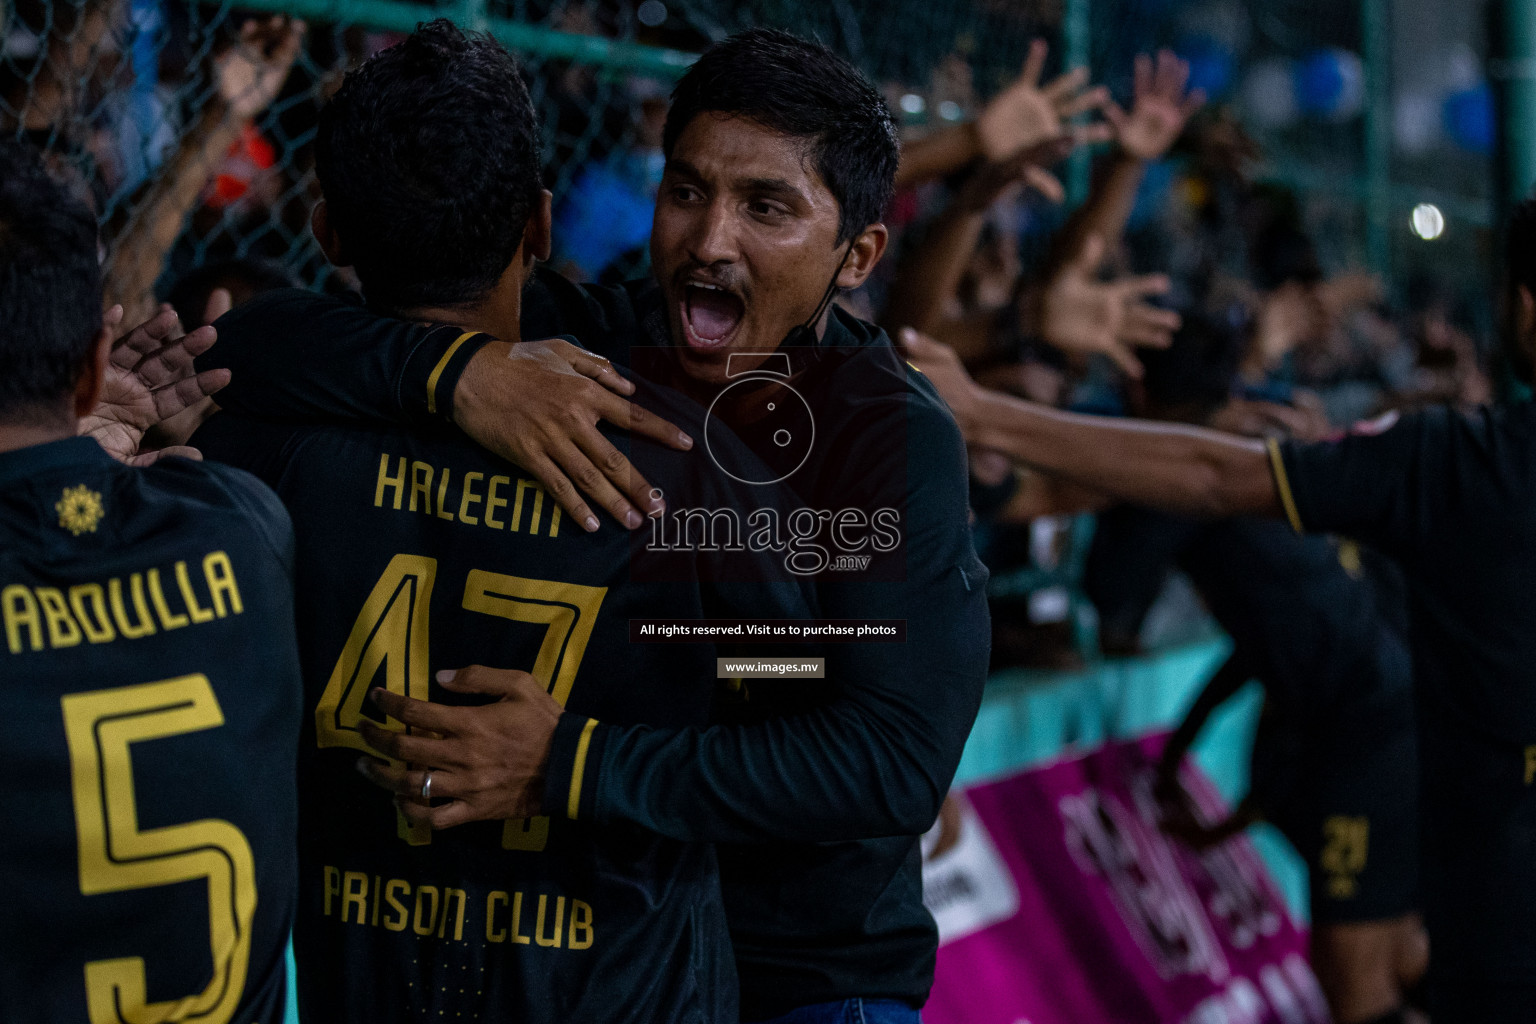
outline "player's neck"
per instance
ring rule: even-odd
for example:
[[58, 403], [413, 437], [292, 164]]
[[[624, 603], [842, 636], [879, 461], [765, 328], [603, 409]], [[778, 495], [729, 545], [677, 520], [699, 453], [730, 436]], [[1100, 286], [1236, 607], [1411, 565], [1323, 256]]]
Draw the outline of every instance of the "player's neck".
[[0, 423], [0, 454], [66, 439], [75, 436], [77, 427], [73, 419], [42, 423]]
[[452, 324], [468, 331], [477, 331], [492, 335], [503, 341], [515, 343], [521, 340], [519, 321], [521, 311], [522, 275], [513, 275], [510, 270], [483, 300], [462, 306], [442, 307], [424, 306], [399, 311], [402, 318], [419, 322]]

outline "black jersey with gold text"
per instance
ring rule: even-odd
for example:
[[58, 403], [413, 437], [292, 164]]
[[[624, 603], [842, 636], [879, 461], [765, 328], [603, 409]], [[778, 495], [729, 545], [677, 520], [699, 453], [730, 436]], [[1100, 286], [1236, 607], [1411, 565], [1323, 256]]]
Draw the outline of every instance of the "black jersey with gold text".
[[[779, 478], [834, 534], [808, 540], [860, 551], [858, 533], [837, 537], [838, 523], [869, 522], [893, 509], [901, 529], [879, 559], [834, 558], [811, 576], [817, 608], [826, 618], [904, 620], [904, 642], [829, 644], [825, 685], [749, 686], [746, 702], [723, 705], [718, 727], [707, 731], [643, 729], [603, 720], [594, 728], [582, 779], [587, 820], [638, 825], [680, 840], [720, 842], [721, 875], [741, 985], [743, 1020], [764, 1020], [816, 1003], [878, 997], [922, 1005], [932, 984], [938, 934], [921, 898], [919, 837], [934, 821], [980, 704], [990, 647], [985, 572], [970, 541], [963, 440], [932, 383], [906, 367], [882, 331], [834, 309], [819, 347], [792, 353], [779, 377], [792, 384], [815, 431], [802, 436], [794, 418], [718, 416], [710, 420], [751, 445], [776, 472], [762, 478], [722, 460], [716, 473], [740, 481]], [[220, 318], [220, 344], [198, 359], [199, 369], [229, 368], [234, 380], [220, 395], [224, 409], [295, 424], [314, 422], [427, 426], [451, 423], [455, 384], [486, 341], [450, 324], [412, 324], [314, 293], [291, 290], [264, 294]], [[521, 333], [532, 339], [565, 333], [639, 377], [697, 389], [697, 382], [679, 381], [660, 293], [653, 282], [579, 286], [539, 268], [523, 295]], [[545, 787], [568, 789], [574, 737], [557, 731]], [[766, 361], [753, 372], [734, 374], [714, 398], [752, 387], [755, 373], [774, 372]], [[746, 510], [765, 498], [759, 486], [735, 503]]]
[[118, 464], [86, 437], [0, 454], [0, 693], [7, 711], [0, 719], [0, 880], [0, 1019], [10, 1024], [176, 1020], [206, 1024], [268, 1024], [281, 1019], [285, 996], [284, 958], [295, 893], [295, 754], [301, 711], [291, 583], [292, 535], [288, 518], [270, 490], [240, 471], [175, 458], [139, 470]]
[[[301, 744], [301, 896], [295, 935], [301, 1013], [319, 1021], [734, 1021], [736, 984], [712, 847], [625, 825], [595, 825], [583, 818], [581, 777], [593, 721], [680, 728], [707, 725], [717, 684], [714, 646], [630, 643], [631, 618], [810, 618], [801, 587], [774, 573], [716, 571], [692, 556], [641, 567], [645, 546], [610, 521], [588, 535], [527, 475], [449, 432], [277, 428], [223, 413], [196, 438], [208, 456], [247, 466], [272, 482], [294, 517], [298, 545], [297, 604], [309, 717]], [[364, 697], [371, 684], [440, 703], [477, 702], [434, 685], [435, 671], [472, 664], [529, 671], [567, 708], [560, 732], [575, 732], [575, 771], [559, 815], [512, 822], [481, 822], [432, 833], [407, 828], [388, 795], [360, 776], [354, 765], [366, 749], [357, 728], [365, 715], [383, 720]], [[732, 507], [718, 474], [702, 458], [615, 436], [654, 485], [697, 508]], [[642, 399], [687, 430], [703, 413], [678, 395], [661, 401], [653, 391]]]

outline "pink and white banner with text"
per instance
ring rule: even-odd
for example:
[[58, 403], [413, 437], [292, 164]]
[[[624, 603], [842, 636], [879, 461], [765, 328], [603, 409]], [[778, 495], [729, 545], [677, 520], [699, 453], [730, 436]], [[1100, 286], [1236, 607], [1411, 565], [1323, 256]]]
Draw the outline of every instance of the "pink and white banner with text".
[[[1327, 1024], [1330, 1015], [1306, 957], [1307, 942], [1253, 846], [1242, 835], [1199, 854], [1161, 832], [1153, 782], [1163, 735], [1108, 745], [1090, 754], [957, 792], [959, 836], [953, 812], [940, 853], [940, 827], [925, 839], [924, 896], [941, 930], [935, 987], [922, 1015], [928, 1024]], [[1216, 821], [1226, 810], [1209, 780], [1186, 760], [1183, 780], [1203, 818]]]

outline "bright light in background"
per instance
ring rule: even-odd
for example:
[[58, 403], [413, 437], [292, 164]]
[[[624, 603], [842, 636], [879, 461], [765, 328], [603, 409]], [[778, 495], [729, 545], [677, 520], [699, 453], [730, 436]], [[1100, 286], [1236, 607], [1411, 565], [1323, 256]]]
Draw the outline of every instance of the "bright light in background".
[[927, 106], [923, 97], [915, 93], [907, 93], [902, 96], [900, 100], [901, 109], [906, 113], [912, 115], [921, 114]]
[[1436, 240], [1443, 234], [1446, 224], [1442, 211], [1433, 204], [1418, 204], [1413, 210], [1411, 216], [1411, 228], [1417, 236], [1425, 240]]
[[947, 121], [959, 121], [963, 116], [963, 111], [959, 104], [953, 101], [947, 100], [940, 103], [938, 108], [938, 112], [941, 119]]

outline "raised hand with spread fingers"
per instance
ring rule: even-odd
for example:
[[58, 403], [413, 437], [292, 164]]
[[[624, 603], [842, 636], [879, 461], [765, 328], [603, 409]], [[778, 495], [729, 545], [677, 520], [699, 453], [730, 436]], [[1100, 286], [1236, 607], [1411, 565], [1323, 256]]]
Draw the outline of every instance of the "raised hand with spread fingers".
[[[201, 459], [198, 450], [182, 445], [149, 452], [139, 450], [146, 431], [186, 410], [228, 384], [229, 370], [219, 369], [196, 373], [192, 360], [213, 345], [217, 335], [212, 327], [202, 327], [188, 334], [183, 331], [177, 314], [167, 306], [115, 342], [109, 354], [98, 405], [79, 422], [78, 434], [93, 436], [104, 450], [129, 465], [147, 465], [167, 455]], [[104, 316], [107, 329], [114, 329], [122, 319], [122, 308], [116, 305]]]
[[1096, 179], [1091, 194], [1057, 238], [1050, 259], [1051, 266], [1062, 267], [1080, 253], [1090, 235], [1097, 235], [1109, 251], [1117, 248], [1136, 201], [1147, 163], [1163, 157], [1182, 133], [1190, 117], [1205, 103], [1202, 90], [1187, 91], [1189, 64], [1165, 49], [1154, 57], [1143, 55], [1136, 58], [1133, 101], [1129, 113], [1110, 101], [1103, 109], [1119, 147], [1115, 157]]
[[1075, 258], [1066, 263], [1040, 290], [1035, 303], [1025, 305], [1026, 329], [1061, 351], [1077, 355], [1105, 355], [1130, 377], [1140, 379], [1144, 370], [1134, 351], [1137, 347], [1167, 348], [1183, 322], [1177, 313], [1153, 305], [1147, 300], [1167, 293], [1171, 285], [1166, 275], [1154, 274], [1103, 281], [1098, 277], [1105, 250], [1101, 237], [1091, 234]]
[[1089, 71], [1084, 67], [1076, 68], [1041, 86], [1048, 46], [1042, 39], [1031, 43], [1022, 74], [988, 103], [974, 124], [982, 158], [993, 161], [1003, 160], [1031, 147], [1052, 142], [1064, 135], [1073, 135], [1078, 145], [1110, 138], [1110, 128], [1103, 124], [1081, 126], [1074, 130], [1070, 123], [1076, 116], [1112, 105], [1107, 88], [1102, 86], [1088, 87]]
[[1129, 112], [1110, 101], [1103, 108], [1121, 150], [1129, 156], [1145, 161], [1162, 158], [1182, 133], [1189, 119], [1206, 101], [1205, 93], [1199, 89], [1186, 91], [1191, 66], [1166, 48], [1153, 57], [1141, 54], [1135, 61], [1133, 102]]
[[1104, 121], [1076, 125], [1072, 121], [1080, 115], [1103, 109], [1112, 103], [1106, 87], [1088, 87], [1089, 73], [1086, 68], [1078, 68], [1041, 85], [1048, 49], [1043, 39], [1032, 42], [1021, 75], [991, 99], [974, 122], [930, 134], [903, 145], [896, 185], [909, 186], [949, 175], [976, 161], [1000, 162], [1039, 146], [1068, 142], [1066, 149], [1112, 140], [1113, 127]]

